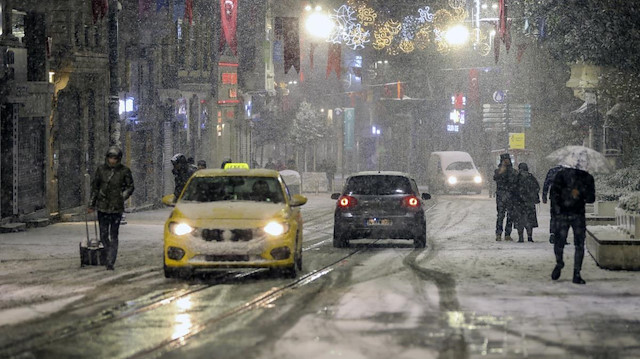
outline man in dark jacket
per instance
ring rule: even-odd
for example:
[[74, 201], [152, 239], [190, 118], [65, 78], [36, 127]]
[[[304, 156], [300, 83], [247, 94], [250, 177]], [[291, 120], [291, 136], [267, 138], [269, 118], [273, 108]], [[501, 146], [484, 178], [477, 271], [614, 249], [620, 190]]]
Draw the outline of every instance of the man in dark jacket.
[[226, 157], [221, 164], [221, 169], [224, 169], [225, 167], [228, 163], [232, 163], [232, 159], [228, 157]]
[[506, 215], [506, 225], [504, 229], [505, 237], [505, 241], [511, 241], [512, 222], [513, 208], [513, 193], [515, 189], [515, 178], [516, 173], [513, 167], [509, 153], [500, 154], [500, 165], [494, 172], [493, 180], [496, 182], [496, 203], [497, 207], [496, 236], [496, 241], [500, 241], [503, 230], [503, 222]]
[[276, 165], [273, 161], [272, 158], [268, 158], [268, 162], [266, 163], [264, 167], [265, 169], [276, 170]]
[[131, 170], [121, 163], [122, 155], [122, 151], [118, 148], [112, 145], [107, 152], [105, 163], [99, 166], [94, 175], [91, 186], [91, 194], [90, 203], [88, 209], [90, 213], [97, 209], [97, 215], [100, 231], [100, 239], [104, 246], [107, 252], [107, 257], [106, 270], [113, 270], [117, 255], [118, 247], [118, 240], [119, 228], [124, 210], [124, 202], [130, 197], [134, 190], [133, 180]]
[[585, 203], [593, 203], [595, 199], [595, 188], [593, 176], [580, 168], [587, 168], [579, 162], [576, 168], [564, 168], [557, 172], [551, 185], [550, 196], [553, 212], [556, 218], [554, 251], [556, 258], [556, 265], [551, 275], [552, 280], [557, 280], [561, 274], [561, 270], [564, 266], [563, 257], [563, 251], [567, 236], [569, 227], [573, 229], [575, 250], [574, 259], [573, 283], [585, 285], [585, 281], [581, 278], [580, 273], [584, 255], [584, 249], [586, 233]]
[[[547, 198], [549, 191], [551, 185], [555, 176], [563, 167], [559, 165], [551, 168], [547, 173], [543, 184], [542, 195], [542, 201], [545, 205], [547, 202]], [[554, 231], [555, 225], [556, 220], [553, 211], [553, 201], [550, 204], [550, 235], [549, 242], [553, 244], [555, 235]]]
[[532, 232], [534, 228], [538, 227], [537, 217], [535, 205], [540, 202], [539, 197], [540, 186], [537, 180], [528, 170], [528, 165], [522, 161], [518, 166], [518, 173], [516, 176], [516, 190], [514, 194], [514, 211], [516, 214], [514, 220], [514, 224], [518, 232], [519, 237], [518, 242], [524, 242], [524, 230], [526, 229], [528, 241], [533, 242]]
[[171, 161], [173, 166], [172, 173], [174, 176], [174, 201], [177, 201], [182, 191], [188, 180], [193, 174], [197, 169], [193, 167], [189, 164], [185, 155], [183, 154], [179, 153], [174, 155]]

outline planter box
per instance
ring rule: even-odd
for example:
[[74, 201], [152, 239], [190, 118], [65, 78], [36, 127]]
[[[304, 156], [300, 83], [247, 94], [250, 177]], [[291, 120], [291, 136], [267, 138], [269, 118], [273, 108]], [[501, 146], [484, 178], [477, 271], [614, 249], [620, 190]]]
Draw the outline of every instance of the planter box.
[[615, 210], [618, 205], [618, 201], [596, 201], [594, 204], [594, 214], [598, 216], [605, 217], [614, 217], [615, 215]]
[[614, 270], [640, 270], [640, 239], [633, 239], [619, 227], [611, 226], [590, 226], [587, 231], [586, 245], [587, 249], [598, 265], [599, 267]]
[[620, 227], [624, 231], [629, 234], [631, 238], [640, 239], [640, 214], [629, 212], [619, 208], [616, 208], [615, 211], [616, 221], [616, 225]]

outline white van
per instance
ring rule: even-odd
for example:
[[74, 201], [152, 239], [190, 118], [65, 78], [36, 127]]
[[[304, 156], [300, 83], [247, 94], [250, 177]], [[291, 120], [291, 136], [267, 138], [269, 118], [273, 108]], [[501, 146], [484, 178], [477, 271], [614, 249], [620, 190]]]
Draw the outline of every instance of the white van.
[[480, 194], [483, 186], [483, 179], [480, 173], [476, 167], [471, 157], [468, 153], [460, 151], [438, 151], [431, 153], [428, 164], [427, 176], [429, 189], [430, 192], [448, 193], [453, 191], [465, 193], [471, 191]]

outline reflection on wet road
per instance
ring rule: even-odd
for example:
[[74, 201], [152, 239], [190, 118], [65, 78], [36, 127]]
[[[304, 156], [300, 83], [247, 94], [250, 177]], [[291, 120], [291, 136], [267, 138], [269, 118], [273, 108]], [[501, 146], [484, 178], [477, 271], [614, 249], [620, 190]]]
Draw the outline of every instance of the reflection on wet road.
[[[426, 249], [414, 249], [411, 241], [385, 239], [353, 241], [350, 248], [332, 248], [332, 200], [306, 209], [303, 273], [295, 280], [281, 279], [261, 270], [207, 273], [187, 281], [167, 280], [156, 286], [149, 286], [145, 294], [129, 298], [121, 292], [122, 304], [93, 314], [86, 307], [79, 307], [43, 321], [40, 326], [30, 325], [39, 333], [0, 341], [0, 355], [43, 358], [83, 357], [90, 353], [93, 358], [324, 358], [333, 357], [356, 358], [460, 358], [593, 357], [632, 358], [640, 352], [640, 325], [636, 317], [623, 322], [597, 315], [576, 319], [557, 318], [564, 296], [579, 295], [574, 292], [560, 293], [534, 292], [512, 279], [513, 261], [527, 262], [518, 246], [509, 251], [482, 237], [491, 238], [493, 202], [480, 196], [443, 196], [433, 200], [428, 213], [428, 244]], [[544, 309], [527, 311], [527, 297], [541, 297], [537, 303], [548, 305], [550, 314], [545, 316]], [[533, 263], [530, 270], [539, 270], [545, 265]], [[596, 342], [598, 336], [607, 340]]]

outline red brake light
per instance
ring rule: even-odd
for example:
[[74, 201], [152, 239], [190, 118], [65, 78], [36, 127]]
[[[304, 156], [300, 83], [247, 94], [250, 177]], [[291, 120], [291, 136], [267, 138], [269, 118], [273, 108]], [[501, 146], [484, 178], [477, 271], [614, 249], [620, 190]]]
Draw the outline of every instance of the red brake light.
[[338, 200], [338, 207], [343, 208], [348, 208], [353, 207], [357, 205], [357, 201], [354, 197], [346, 195], [342, 195]]
[[403, 206], [411, 208], [418, 208], [420, 205], [420, 200], [415, 196], [411, 195], [411, 196], [404, 197], [402, 202], [403, 204]]

